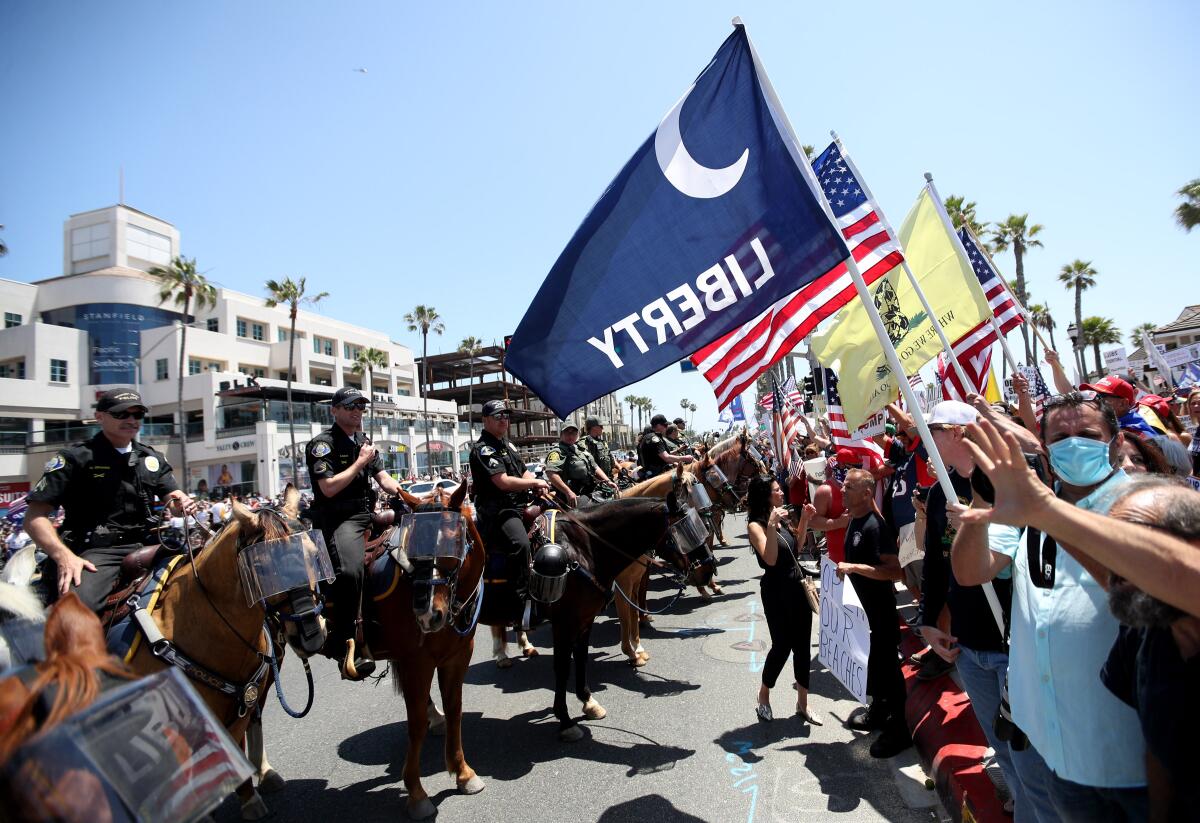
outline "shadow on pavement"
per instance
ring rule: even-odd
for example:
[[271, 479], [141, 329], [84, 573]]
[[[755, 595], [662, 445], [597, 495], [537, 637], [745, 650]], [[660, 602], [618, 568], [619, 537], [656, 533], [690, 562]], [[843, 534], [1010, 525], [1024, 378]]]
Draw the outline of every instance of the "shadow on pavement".
[[[811, 732], [810, 726], [789, 715], [782, 716], [771, 722], [761, 722], [756, 720], [744, 726], [726, 731], [713, 741], [725, 751], [740, 758], [744, 763], [757, 763], [763, 760], [763, 756], [754, 751], [786, 739], [799, 738], [807, 738]], [[748, 711], [753, 711], [752, 705]]]
[[599, 817], [597, 823], [643, 823], [647, 821], [677, 821], [681, 823], [703, 823], [703, 819], [680, 811], [668, 800], [660, 795], [652, 794], [633, 799], [610, 807]]

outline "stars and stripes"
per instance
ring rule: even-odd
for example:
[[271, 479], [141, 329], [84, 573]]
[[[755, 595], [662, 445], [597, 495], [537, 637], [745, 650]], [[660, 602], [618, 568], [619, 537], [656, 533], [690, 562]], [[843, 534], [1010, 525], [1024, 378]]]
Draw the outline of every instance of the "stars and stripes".
[[967, 357], [960, 356], [959, 361], [970, 382], [965, 387], [944, 352], [939, 353], [936, 366], [938, 377], [942, 384], [944, 399], [956, 400], [966, 402], [969, 394], [984, 395], [990, 370], [992, 349], [990, 345]]
[[998, 320], [1002, 333], [1006, 334], [1021, 325], [1023, 318], [1017, 305], [987, 256], [980, 248], [977, 240], [965, 225], [958, 233], [974, 272], [979, 280], [994, 315]]
[[[788, 378], [783, 385], [779, 387], [782, 396], [793, 406], [797, 409], [803, 409], [805, 399], [803, 393], [798, 390], [796, 381], [794, 375]], [[772, 392], [759, 400], [759, 406], [769, 411], [775, 407], [774, 400], [774, 393]]]
[[825, 368], [825, 383], [827, 408], [832, 442], [835, 449], [846, 448], [863, 457], [869, 458], [874, 462], [883, 460], [883, 450], [870, 439], [852, 435], [848, 427], [837, 390], [837, 377], [833, 370]]
[[[772, 428], [775, 441], [775, 451], [782, 466], [789, 467], [794, 460], [791, 447], [799, 434], [801, 427], [800, 414], [787, 399], [783, 391], [776, 382], [772, 380], [773, 391]], [[794, 389], [794, 377], [791, 381]]]
[[[746, 324], [693, 354], [691, 358], [712, 386], [720, 408], [751, 385], [758, 377], [790, 351], [821, 322], [857, 296], [846, 265], [842, 261], [817, 279], [784, 297]], [[812, 162], [813, 170], [835, 217], [836, 222], [868, 285], [902, 262], [899, 246], [880, 220], [877, 207], [860, 184], [852, 165], [834, 142]]]
[[1045, 401], [1052, 393], [1043, 378], [1039, 368], [1033, 366], [1021, 367], [1021, 373], [1025, 375], [1029, 388], [1034, 408], [1035, 419], [1040, 423], [1043, 415]]

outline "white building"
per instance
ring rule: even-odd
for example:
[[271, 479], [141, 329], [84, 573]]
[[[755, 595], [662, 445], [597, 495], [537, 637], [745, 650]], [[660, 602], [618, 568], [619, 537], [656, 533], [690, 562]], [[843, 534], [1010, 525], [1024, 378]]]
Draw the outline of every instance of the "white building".
[[[165, 452], [188, 491], [210, 491], [220, 486], [275, 495], [292, 476], [285, 384], [289, 354], [288, 307], [267, 308], [263, 298], [219, 288], [215, 305], [192, 313], [187, 319], [183, 413], [188, 456], [188, 478], [179, 475], [178, 367], [183, 318], [174, 303], [159, 304], [160, 283], [145, 272], [156, 265], [166, 266], [179, 252], [179, 233], [171, 224], [121, 205], [71, 216], [64, 228], [64, 275], [30, 283], [0, 280], [0, 303], [6, 320], [0, 334], [0, 503], [29, 489], [56, 448], [86, 438], [96, 431], [92, 413], [96, 395], [112, 386], [136, 385], [151, 409], [140, 439]], [[426, 473], [431, 452], [435, 469], [465, 463], [467, 436], [454, 402], [431, 400], [429, 450], [411, 351], [382, 332], [345, 323], [302, 309], [297, 319], [294, 359], [293, 412], [298, 450], [330, 422], [328, 402], [337, 386], [352, 385], [365, 391], [366, 376], [353, 371], [358, 352], [371, 347], [386, 353], [388, 365], [372, 374], [373, 420], [364, 419], [393, 474]], [[300, 483], [309, 483], [301, 464]]]

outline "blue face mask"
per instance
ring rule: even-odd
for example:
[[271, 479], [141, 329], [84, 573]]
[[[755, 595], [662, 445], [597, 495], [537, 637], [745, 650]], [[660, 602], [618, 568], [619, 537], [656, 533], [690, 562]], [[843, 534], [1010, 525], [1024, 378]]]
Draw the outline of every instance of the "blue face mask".
[[1055, 473], [1062, 481], [1077, 487], [1087, 487], [1097, 485], [1106, 479], [1113, 471], [1110, 455], [1111, 441], [1102, 441], [1081, 437], [1069, 437], [1049, 445], [1050, 463]]

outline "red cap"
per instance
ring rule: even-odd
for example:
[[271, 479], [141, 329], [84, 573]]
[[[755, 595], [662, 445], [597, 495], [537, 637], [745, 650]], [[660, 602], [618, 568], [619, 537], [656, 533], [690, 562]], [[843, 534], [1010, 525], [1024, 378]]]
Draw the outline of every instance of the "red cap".
[[861, 458], [853, 450], [844, 447], [837, 449], [835, 454], [836, 460], [839, 466], [849, 467], [861, 465]]
[[1118, 396], [1132, 404], [1136, 397], [1136, 391], [1128, 382], [1115, 375], [1109, 375], [1093, 384], [1082, 384], [1080, 388], [1086, 390], [1092, 390], [1100, 394]]
[[1170, 404], [1166, 399], [1158, 395], [1151, 394], [1144, 396], [1137, 401], [1137, 405], [1150, 407], [1162, 420], [1170, 416]]

